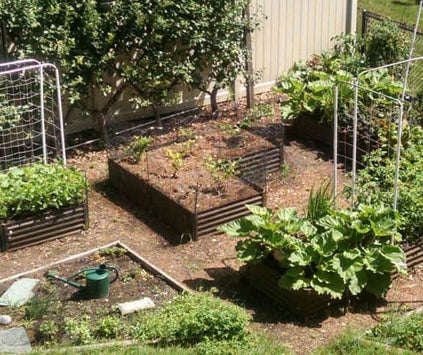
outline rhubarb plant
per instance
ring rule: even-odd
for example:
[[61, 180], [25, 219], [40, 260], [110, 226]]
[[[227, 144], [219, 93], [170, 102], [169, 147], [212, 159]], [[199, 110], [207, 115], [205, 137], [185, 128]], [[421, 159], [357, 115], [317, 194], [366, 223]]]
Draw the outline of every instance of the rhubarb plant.
[[219, 227], [219, 230], [233, 237], [242, 238], [236, 245], [238, 259], [248, 263], [263, 263], [272, 257], [278, 264], [282, 273], [279, 282], [280, 288], [296, 290], [310, 287], [320, 294], [327, 294], [334, 298], [342, 298], [347, 292], [355, 296], [364, 290], [382, 298], [389, 288], [391, 281], [391, 273], [395, 270], [404, 276], [406, 272], [405, 255], [401, 248], [391, 241], [401, 241], [401, 236], [397, 231], [400, 219], [397, 213], [386, 208], [361, 205], [354, 209], [328, 210], [327, 214], [315, 220], [299, 216], [294, 207], [278, 211], [273, 211], [267, 208], [249, 205], [248, 209], [252, 214]]

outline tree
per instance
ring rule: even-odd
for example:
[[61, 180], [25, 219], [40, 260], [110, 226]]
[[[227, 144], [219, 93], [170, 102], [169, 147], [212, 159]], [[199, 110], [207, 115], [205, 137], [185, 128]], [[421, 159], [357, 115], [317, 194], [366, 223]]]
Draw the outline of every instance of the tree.
[[248, 55], [244, 40], [245, 32], [253, 30], [251, 21], [243, 15], [248, 4], [247, 0], [223, 0], [207, 1], [194, 1], [201, 5], [191, 19], [196, 36], [192, 36], [188, 59], [191, 64], [192, 71], [188, 84], [192, 87], [200, 90], [210, 95], [212, 113], [215, 117], [218, 112], [217, 95], [218, 91], [231, 85], [239, 75], [246, 72], [246, 59]]

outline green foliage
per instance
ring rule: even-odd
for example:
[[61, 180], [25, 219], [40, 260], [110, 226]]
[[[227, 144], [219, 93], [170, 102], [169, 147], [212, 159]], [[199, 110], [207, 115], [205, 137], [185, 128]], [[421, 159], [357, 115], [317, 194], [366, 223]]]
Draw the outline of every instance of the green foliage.
[[[255, 28], [258, 21], [243, 18], [246, 1], [221, 0], [210, 2], [200, 2], [195, 0], [165, 1], [117, 0], [106, 10], [99, 0], [72, 0], [64, 2], [59, 0], [5, 0], [0, 3], [0, 15], [5, 25], [10, 39], [15, 45], [11, 57], [32, 57], [59, 65], [64, 92], [68, 97], [71, 104], [77, 104], [85, 109], [102, 123], [106, 122], [105, 118], [111, 107], [121, 94], [127, 92], [135, 106], [152, 107], [157, 119], [160, 117], [160, 108], [178, 100], [178, 90], [172, 90], [181, 83], [211, 93], [214, 104], [218, 89], [228, 86], [240, 74], [245, 71], [246, 50], [244, 44], [244, 33]], [[94, 89], [99, 89], [107, 98], [102, 108], [97, 108], [88, 100]], [[111, 78], [119, 80], [117, 85]], [[214, 88], [209, 91], [210, 83]]]
[[92, 329], [89, 317], [83, 317], [78, 319], [68, 318], [64, 318], [64, 330], [66, 334], [74, 345], [81, 345], [93, 343], [94, 339]]
[[[339, 85], [339, 94], [341, 98], [339, 111], [345, 113], [351, 113], [354, 102], [354, 91], [352, 86], [344, 83], [353, 81], [357, 74], [366, 68], [366, 58], [359, 50], [362, 45], [361, 41], [358, 41], [350, 36], [342, 37], [338, 35], [336, 44], [334, 49], [315, 57], [307, 63], [297, 62], [288, 72], [279, 78], [275, 92], [287, 94], [288, 100], [282, 102], [282, 119], [287, 119], [305, 115], [315, 117], [323, 123], [329, 125], [332, 121], [334, 109], [334, 86]], [[378, 92], [392, 97], [399, 96], [402, 91], [402, 84], [386, 69], [364, 74], [360, 79], [360, 85], [367, 89], [359, 91], [358, 106], [360, 116], [363, 121], [370, 121], [385, 116], [387, 108], [394, 106], [391, 101], [382, 96], [374, 95], [371, 91]], [[370, 105], [381, 110], [378, 114], [367, 112]], [[340, 119], [344, 120], [346, 115], [340, 115]], [[340, 122], [346, 124], [350, 122]]]
[[348, 329], [338, 337], [325, 346], [317, 348], [313, 353], [317, 355], [347, 355], [351, 354], [358, 355], [410, 355], [417, 353], [411, 351], [407, 351], [403, 349], [399, 349], [391, 348], [382, 344], [361, 339], [359, 334]]
[[237, 175], [240, 173], [239, 168], [240, 162], [239, 160], [221, 159], [214, 159], [210, 156], [206, 158], [206, 167], [216, 181], [221, 181]]
[[27, 302], [25, 306], [25, 318], [29, 320], [41, 320], [49, 311], [51, 305], [53, 301], [53, 295], [49, 295], [43, 296], [36, 295]]
[[11, 128], [21, 124], [22, 120], [22, 114], [28, 110], [28, 105], [11, 105], [7, 102], [4, 94], [0, 94], [0, 130], [3, 130]]
[[324, 181], [315, 192], [314, 187], [311, 189], [308, 201], [307, 211], [306, 215], [310, 220], [314, 221], [328, 214], [333, 202], [333, 187], [330, 180]]
[[[399, 173], [399, 193], [397, 207], [402, 219], [401, 231], [407, 240], [413, 240], [420, 237], [423, 232], [423, 226], [421, 222], [423, 218], [423, 129], [418, 126], [405, 126], [403, 130], [402, 140], [401, 161]], [[358, 200], [363, 203], [383, 203], [387, 206], [392, 206], [394, 197], [394, 187], [396, 164], [396, 157], [394, 153], [396, 148], [397, 143], [396, 126], [392, 125], [391, 130], [381, 130], [380, 135], [383, 145], [378, 149], [372, 151], [366, 162], [366, 167], [359, 171], [356, 183]]]
[[239, 259], [248, 263], [263, 263], [270, 257], [277, 261], [282, 271], [279, 283], [281, 288], [297, 290], [306, 287], [311, 287], [320, 294], [327, 294], [334, 298], [340, 298], [347, 292], [356, 295], [365, 290], [379, 297], [385, 296], [391, 281], [391, 273], [393, 269], [405, 274], [405, 256], [400, 247], [391, 244], [391, 239], [402, 240], [397, 230], [399, 216], [391, 210], [361, 205], [354, 209], [346, 209], [337, 211], [329, 209], [325, 215], [316, 220], [311, 220], [305, 217], [299, 217], [296, 210], [292, 208], [279, 211], [275, 211], [262, 207], [250, 205], [249, 210], [253, 214], [217, 228], [230, 236], [244, 238], [237, 243], [237, 254]]
[[136, 338], [146, 341], [154, 341], [162, 346], [173, 345], [178, 344], [188, 346], [194, 345], [206, 341], [241, 341], [247, 337], [249, 333], [246, 328], [251, 317], [244, 310], [239, 307], [228, 304], [215, 298], [208, 294], [184, 294], [176, 298], [169, 304], [159, 309], [153, 313], [146, 313], [139, 316], [138, 322], [134, 327], [133, 331]]
[[273, 105], [264, 103], [257, 103], [254, 107], [248, 110], [246, 115], [244, 119], [241, 121], [240, 126], [242, 128], [246, 128], [250, 127], [252, 123], [259, 120], [264, 117], [271, 117], [275, 115], [275, 109]]
[[415, 351], [421, 353], [423, 350], [423, 315], [419, 314], [414, 314], [410, 316], [396, 316], [384, 321], [371, 330], [368, 335], [368, 339], [376, 340], [390, 346], [399, 347]]
[[35, 164], [35, 165], [24, 167], [12, 167], [5, 173], [0, 174], [0, 201], [2, 201], [0, 208], [0, 218], [18, 218], [36, 214], [49, 210], [57, 210], [61, 208], [79, 204], [85, 200], [86, 194], [86, 182], [84, 174], [73, 168], [66, 168], [60, 164]]
[[133, 158], [135, 163], [138, 163], [148, 147], [152, 143], [153, 139], [151, 137], [139, 136], [134, 136], [129, 146], [125, 149], [125, 153], [130, 154], [131, 154]]
[[102, 256], [106, 256], [110, 255], [115, 257], [119, 257], [126, 254], [127, 252], [128, 251], [124, 248], [116, 246], [112, 246], [114, 247], [104, 248], [99, 251], [99, 254]]
[[37, 338], [41, 340], [43, 342], [49, 343], [54, 341], [59, 333], [59, 327], [55, 321], [51, 320], [44, 320], [40, 325], [37, 332]]
[[106, 317], [99, 320], [96, 325], [95, 330], [97, 337], [101, 338], [112, 339], [116, 339], [121, 335], [122, 329], [122, 324], [120, 320], [116, 317], [112, 316], [106, 316]]
[[385, 64], [394, 63], [405, 59], [409, 49], [409, 44], [404, 32], [399, 29], [398, 25], [391, 21], [377, 21], [366, 34], [364, 46], [365, 46], [365, 51], [367, 62], [370, 67], [377, 67]]

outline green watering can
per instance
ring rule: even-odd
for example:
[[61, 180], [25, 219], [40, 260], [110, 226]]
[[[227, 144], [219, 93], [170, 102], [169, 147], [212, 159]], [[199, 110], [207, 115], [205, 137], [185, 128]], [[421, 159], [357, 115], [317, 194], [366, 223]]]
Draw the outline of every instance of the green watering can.
[[[119, 275], [116, 267], [112, 266], [106, 266], [104, 263], [95, 268], [89, 268], [82, 270], [68, 278], [63, 278], [58, 276], [51, 272], [47, 273], [47, 278], [54, 279], [64, 282], [76, 288], [81, 292], [82, 296], [86, 299], [96, 299], [100, 298], [107, 297], [109, 293], [109, 285], [117, 280]], [[84, 275], [86, 281], [85, 286], [71, 280], [80, 275]], [[111, 281], [109, 278], [109, 270], [114, 272], [115, 276]]]

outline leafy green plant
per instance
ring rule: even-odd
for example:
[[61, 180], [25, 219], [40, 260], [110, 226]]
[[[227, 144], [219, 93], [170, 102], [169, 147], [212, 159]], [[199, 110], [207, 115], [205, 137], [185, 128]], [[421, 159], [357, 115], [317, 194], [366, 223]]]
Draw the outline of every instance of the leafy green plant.
[[275, 115], [275, 110], [274, 105], [260, 102], [261, 103], [258, 103], [252, 108], [248, 110], [246, 115], [242, 121], [240, 123], [240, 127], [242, 128], [246, 128], [250, 127], [252, 123], [259, 120], [264, 117], [271, 117]]
[[314, 221], [304, 217], [299, 217], [296, 210], [292, 208], [279, 211], [275, 211], [262, 207], [250, 205], [248, 207], [252, 215], [224, 225], [218, 228], [230, 236], [243, 238], [237, 244], [237, 254], [239, 259], [248, 263], [263, 263], [270, 257], [277, 261], [281, 269], [280, 288], [297, 290], [308, 286], [321, 294], [327, 294], [334, 298], [340, 298], [347, 292], [356, 295], [365, 290], [380, 297], [385, 295], [391, 282], [391, 273], [394, 268], [403, 275], [406, 270], [404, 253], [399, 246], [391, 245], [391, 238], [401, 241], [401, 236], [397, 231], [399, 215], [385, 208], [360, 205], [356, 209], [328, 210], [326, 215]]
[[[307, 63], [299, 62], [295, 63], [293, 68], [279, 78], [275, 91], [287, 95], [288, 99], [281, 102], [281, 115], [282, 119], [294, 118], [303, 115], [312, 116], [324, 124], [331, 125], [334, 109], [334, 87], [338, 84], [340, 97], [342, 97], [338, 112], [351, 113], [354, 102], [354, 91], [352, 86], [345, 83], [353, 82], [357, 74], [367, 68], [366, 57], [361, 52], [362, 42], [349, 37], [336, 37], [337, 43], [334, 49], [315, 57]], [[369, 90], [359, 90], [358, 107], [361, 119], [370, 121], [379, 115], [374, 112], [368, 113], [368, 108], [371, 104], [374, 110], [379, 109], [381, 115], [386, 115], [387, 108], [394, 105], [391, 101], [380, 95], [374, 95], [372, 91], [395, 97], [400, 95], [402, 91], [402, 83], [387, 70], [381, 70], [364, 74], [360, 79], [360, 85]], [[345, 120], [348, 115], [340, 115], [340, 120]], [[350, 123], [341, 121], [343, 124]]]
[[[399, 181], [400, 181], [397, 205], [398, 210], [402, 218], [402, 223], [399, 228], [407, 240], [414, 240], [421, 237], [423, 230], [422, 222], [423, 214], [423, 129], [418, 126], [410, 126], [406, 125], [403, 129], [401, 157], [401, 163], [399, 169]], [[396, 164], [396, 155], [394, 154], [397, 143], [396, 126], [393, 124], [390, 130], [382, 129], [379, 133], [381, 141], [381, 147], [372, 151], [366, 161], [366, 167], [359, 170], [356, 183], [357, 196], [359, 203], [382, 203], [388, 206], [392, 206], [394, 199], [394, 187]]]
[[397, 315], [382, 322], [375, 327], [367, 334], [367, 338], [381, 342], [390, 346], [401, 347], [421, 353], [423, 350], [423, 315], [419, 314], [414, 314], [410, 316], [401, 316]]
[[60, 164], [35, 164], [35, 165], [24, 167], [12, 167], [5, 173], [0, 174], [0, 199], [2, 202], [0, 206], [0, 219], [11, 218], [19, 218], [40, 213], [49, 210], [57, 210], [61, 208], [80, 204], [85, 201], [87, 185], [84, 174], [71, 167], [67, 168]]
[[172, 166], [174, 170], [173, 174], [173, 178], [177, 176], [177, 172], [179, 169], [183, 169], [185, 167], [185, 163], [184, 159], [186, 158], [186, 154], [184, 152], [180, 152], [172, 149], [167, 149], [165, 153], [167, 158], [169, 158], [171, 161]]
[[151, 137], [139, 136], [134, 136], [129, 146], [125, 149], [125, 153], [131, 154], [133, 158], [135, 163], [138, 163], [148, 147], [152, 143], [153, 139]]
[[110, 339], [114, 339], [118, 338], [122, 330], [122, 324], [120, 320], [116, 317], [112, 316], [106, 316], [98, 321], [95, 327], [95, 332], [97, 337], [102, 338]]
[[148, 341], [154, 341], [158, 344], [167, 346], [179, 344], [182, 345], [192, 345], [200, 343], [205, 340], [214, 341], [226, 341], [247, 339], [249, 332], [246, 327], [251, 317], [240, 307], [226, 303], [208, 294], [184, 294], [176, 298], [169, 304], [157, 310], [153, 313], [140, 314], [138, 318], [138, 323], [134, 326], [133, 331], [135, 337], [141, 340]]
[[44, 320], [39, 326], [37, 332], [37, 338], [41, 340], [42, 342], [49, 343], [54, 341], [57, 337], [59, 333], [59, 327], [57, 323], [53, 320]]
[[396, 23], [386, 20], [388, 21], [378, 21], [372, 26], [366, 35], [364, 40], [365, 54], [367, 62], [370, 67], [377, 67], [385, 64], [398, 62], [405, 59], [409, 49], [409, 44], [404, 32], [400, 30]]
[[216, 160], [209, 156], [208, 156], [205, 163], [207, 170], [211, 173], [213, 178], [217, 181], [221, 181], [235, 176], [239, 174], [240, 172], [239, 168], [240, 164], [240, 160], [236, 160], [224, 159], [220, 158]]
[[70, 339], [73, 344], [78, 345], [88, 344], [93, 342], [94, 338], [91, 324], [88, 317], [83, 317], [79, 319], [67, 318], [64, 319], [64, 329], [66, 334]]
[[118, 246], [114, 246], [112, 247], [104, 248], [99, 251], [99, 254], [102, 256], [106, 256], [110, 255], [115, 257], [119, 257], [125, 255], [127, 252], [128, 251], [124, 248]]

